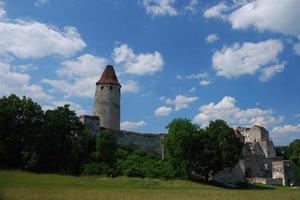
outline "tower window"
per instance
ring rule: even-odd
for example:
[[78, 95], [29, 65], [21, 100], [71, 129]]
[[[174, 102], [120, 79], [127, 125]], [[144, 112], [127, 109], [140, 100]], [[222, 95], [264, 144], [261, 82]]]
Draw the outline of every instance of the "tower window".
[[110, 86], [110, 90], [114, 89], [112, 88], [114, 87]]
[[101, 90], [105, 89], [103, 88], [105, 87], [101, 86]]

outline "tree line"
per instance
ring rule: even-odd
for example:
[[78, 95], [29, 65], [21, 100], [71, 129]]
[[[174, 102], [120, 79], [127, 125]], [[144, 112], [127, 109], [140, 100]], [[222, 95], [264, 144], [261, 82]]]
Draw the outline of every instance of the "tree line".
[[223, 120], [212, 121], [206, 128], [202, 128], [187, 119], [175, 119], [167, 125], [168, 133], [163, 145], [166, 151], [166, 156], [163, 160], [158, 156], [130, 146], [118, 146], [115, 135], [107, 130], [102, 131], [94, 136], [79, 120], [74, 111], [70, 110], [69, 105], [61, 106], [51, 110], [43, 111], [41, 106], [27, 97], [19, 97], [14, 94], [0, 98], [0, 168], [9, 169], [21, 169], [36, 172], [58, 173], [76, 175], [84, 174], [95, 175], [106, 175], [112, 177], [123, 175], [133, 177], [166, 178], [175, 178], [190, 179], [196, 181], [209, 181], [209, 177], [226, 168], [232, 168], [242, 156], [242, 149], [243, 145], [231, 127]]

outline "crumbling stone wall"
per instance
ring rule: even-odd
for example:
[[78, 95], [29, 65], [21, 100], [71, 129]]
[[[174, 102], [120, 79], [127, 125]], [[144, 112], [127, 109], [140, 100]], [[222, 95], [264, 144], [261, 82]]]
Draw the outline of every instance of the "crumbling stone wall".
[[121, 130], [113, 130], [109, 129], [101, 128], [101, 130], [108, 130], [112, 132], [116, 137], [117, 139], [117, 143], [121, 145], [127, 145], [137, 149], [141, 149], [155, 154], [160, 156], [164, 159], [164, 149], [162, 144], [166, 134], [160, 133], [155, 134], [153, 133], [143, 133], [133, 132]]

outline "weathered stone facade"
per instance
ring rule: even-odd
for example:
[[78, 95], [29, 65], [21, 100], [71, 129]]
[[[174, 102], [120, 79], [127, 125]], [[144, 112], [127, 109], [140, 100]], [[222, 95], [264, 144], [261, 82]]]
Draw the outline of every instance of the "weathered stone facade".
[[97, 134], [100, 130], [100, 120], [98, 116], [81, 115], [79, 118], [79, 119], [81, 122], [83, 124], [89, 129], [92, 134], [93, 132], [93, 135]]
[[116, 130], [120, 130], [120, 94], [121, 86], [116, 76], [113, 66], [108, 65], [105, 69], [100, 79], [96, 84], [96, 89], [94, 101], [94, 109], [93, 114], [99, 117], [101, 121], [101, 126], [107, 128]]

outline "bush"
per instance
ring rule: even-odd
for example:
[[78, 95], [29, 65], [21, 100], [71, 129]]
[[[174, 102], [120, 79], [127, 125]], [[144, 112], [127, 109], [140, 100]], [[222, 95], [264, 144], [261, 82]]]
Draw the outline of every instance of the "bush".
[[152, 178], [172, 178], [174, 177], [174, 173], [173, 169], [169, 163], [170, 162], [162, 160], [157, 156], [152, 154], [141, 150], [135, 151], [131, 149], [122, 147], [118, 150], [117, 157], [117, 171], [119, 175], [123, 175], [131, 177], [138, 177], [145, 178], [143, 177]]
[[108, 166], [107, 164], [103, 163], [87, 163], [89, 164], [84, 164], [81, 168], [81, 174], [86, 175], [104, 175], [111, 176], [113, 173], [113, 169]]

